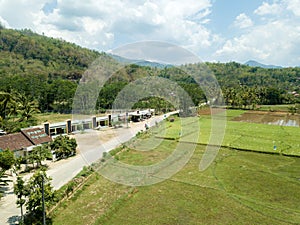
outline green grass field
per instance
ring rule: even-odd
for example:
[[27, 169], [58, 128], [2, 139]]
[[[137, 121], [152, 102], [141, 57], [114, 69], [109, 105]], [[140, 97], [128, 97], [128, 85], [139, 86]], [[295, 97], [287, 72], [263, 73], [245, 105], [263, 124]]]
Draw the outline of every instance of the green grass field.
[[[194, 154], [187, 164], [176, 174], [169, 179], [157, 184], [143, 187], [130, 187], [108, 181], [99, 174], [94, 173], [81, 190], [75, 193], [73, 197], [66, 201], [55, 210], [52, 224], [165, 224], [300, 224], [300, 158], [281, 155], [259, 153], [254, 151], [240, 151], [229, 148], [221, 148], [216, 158], [209, 168], [203, 172], [199, 172], [199, 164], [205, 150], [206, 145], [197, 145]], [[284, 153], [299, 154], [299, 128], [284, 127], [237, 122], [233, 122], [229, 120], [223, 145], [259, 151], [273, 151], [273, 138], [277, 138], [278, 149], [285, 147]], [[176, 146], [180, 135], [184, 136], [183, 140], [188, 140], [190, 134], [179, 134], [180, 128], [180, 121], [176, 119], [174, 123], [166, 122], [167, 131], [158, 128], [150, 131], [157, 136], [164, 136], [174, 140], [158, 139], [148, 134], [144, 134], [128, 143], [117, 155], [119, 160], [125, 163], [135, 165], [148, 165], [157, 163], [168, 157]], [[210, 119], [207, 115], [200, 118], [201, 133], [199, 142], [206, 144], [208, 135], [204, 135], [210, 128]], [[149, 148], [155, 139], [157, 143], [156, 147], [150, 151], [145, 151]], [[236, 111], [229, 111], [229, 119], [239, 113]]]
[[35, 117], [37, 118], [37, 122], [38, 124], [42, 124], [46, 122], [52, 123], [63, 122], [69, 119], [72, 119], [72, 114], [68, 114], [52, 113], [39, 113], [41, 114], [36, 114]]
[[[295, 155], [300, 156], [300, 136], [299, 127], [293, 127], [273, 125], [262, 124], [241, 122], [231, 121], [231, 119], [243, 112], [244, 111], [227, 110], [228, 117], [227, 115], [226, 133], [222, 142], [222, 146], [247, 150], [273, 153], [277, 153], [289, 155]], [[204, 144], [208, 144], [211, 130], [211, 118], [208, 116], [203, 116], [199, 118], [200, 129], [198, 143]], [[174, 138], [179, 139], [180, 135], [179, 134], [182, 126], [179, 118], [173, 123], [168, 122], [165, 126], [169, 128], [166, 133], [162, 136], [168, 138]], [[190, 141], [189, 135], [194, 131], [197, 124], [190, 124], [189, 127], [191, 131], [186, 134], [182, 133], [182, 140]], [[274, 144], [277, 148], [274, 152]]]
[[[69, 119], [72, 119], [73, 115], [72, 114], [68, 114], [52, 113], [39, 113], [34, 115], [37, 120], [38, 125], [39, 124], [42, 124], [46, 122], [53, 123], [63, 122]], [[106, 114], [98, 114], [95, 116], [103, 116]]]

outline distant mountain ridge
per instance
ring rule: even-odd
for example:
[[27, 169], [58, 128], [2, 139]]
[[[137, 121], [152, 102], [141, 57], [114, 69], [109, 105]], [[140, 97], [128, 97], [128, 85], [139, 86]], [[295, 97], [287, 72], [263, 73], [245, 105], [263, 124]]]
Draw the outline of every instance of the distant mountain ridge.
[[273, 65], [266, 65], [253, 60], [250, 60], [245, 63], [243, 64], [253, 67], [259, 67], [263, 68], [276, 69], [282, 68], [284, 67]]
[[165, 64], [157, 62], [153, 62], [145, 60], [131, 59], [125, 58], [117, 55], [111, 54], [108, 55], [110, 56], [114, 59], [121, 63], [135, 64], [141, 66], [146, 66], [160, 68], [169, 68], [174, 66], [170, 64]]

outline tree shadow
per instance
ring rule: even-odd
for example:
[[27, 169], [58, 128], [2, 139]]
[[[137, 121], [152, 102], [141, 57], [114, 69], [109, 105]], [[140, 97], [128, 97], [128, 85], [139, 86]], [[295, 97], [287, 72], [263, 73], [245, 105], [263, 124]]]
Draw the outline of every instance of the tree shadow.
[[7, 223], [9, 223], [11, 225], [15, 225], [19, 224], [20, 218], [20, 216], [12, 216], [8, 218]]

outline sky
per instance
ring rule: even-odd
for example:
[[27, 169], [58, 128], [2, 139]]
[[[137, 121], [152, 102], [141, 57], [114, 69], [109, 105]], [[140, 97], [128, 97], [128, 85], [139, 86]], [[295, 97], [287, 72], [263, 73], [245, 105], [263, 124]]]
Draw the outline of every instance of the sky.
[[129, 43], [144, 41], [161, 41], [180, 46], [194, 53], [203, 61], [220, 62], [228, 62], [233, 61], [244, 63], [249, 60], [255, 60], [261, 63], [284, 66], [300, 66], [300, 0], [184, 0], [105, 0], [0, 0], [0, 23], [7, 28], [20, 29], [28, 28], [40, 34], [65, 40], [88, 48], [106, 52]]

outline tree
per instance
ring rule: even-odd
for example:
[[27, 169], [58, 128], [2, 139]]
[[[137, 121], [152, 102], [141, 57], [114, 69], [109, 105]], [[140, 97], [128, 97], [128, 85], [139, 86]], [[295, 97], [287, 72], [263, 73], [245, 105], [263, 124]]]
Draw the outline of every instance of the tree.
[[61, 136], [56, 137], [53, 142], [50, 143], [50, 147], [55, 153], [57, 158], [61, 159], [64, 158], [69, 157], [76, 154], [76, 150], [77, 144], [75, 139], [68, 136], [64, 136], [60, 135]]
[[27, 196], [28, 198], [27, 202], [25, 204], [29, 214], [35, 218], [40, 219], [38, 218], [42, 218], [43, 212], [43, 206], [42, 191], [42, 187], [44, 190], [44, 198], [46, 207], [51, 205], [55, 199], [55, 195], [52, 187], [50, 181], [51, 183], [51, 178], [47, 176], [45, 171], [44, 170], [40, 170], [35, 173], [30, 179], [27, 185], [27, 187], [30, 191]]
[[[19, 203], [16, 203], [20, 205], [22, 202], [26, 207], [27, 213], [26, 217], [27, 219], [27, 223], [32, 224], [36, 224], [41, 222], [43, 217], [43, 213], [55, 200], [55, 193], [51, 184], [51, 178], [47, 176], [45, 170], [39, 170], [31, 177], [26, 185], [22, 187], [25, 182], [19, 181], [16, 186], [15, 193], [18, 193], [20, 197], [24, 195], [25, 197], [25, 203], [23, 200]], [[44, 210], [43, 203], [43, 197], [44, 201], [45, 208]]]
[[[2, 178], [6, 171], [10, 169], [14, 165], [15, 161], [15, 158], [13, 152], [9, 150], [4, 150], [6, 151], [0, 151], [0, 179]], [[1, 179], [0, 181], [1, 183]]]
[[22, 178], [18, 176], [16, 184], [14, 186], [14, 192], [17, 197], [17, 199], [16, 203], [19, 208], [20, 206], [21, 212], [21, 221], [23, 221], [23, 206], [26, 202], [26, 197], [28, 194], [28, 190], [23, 179]]
[[11, 116], [12, 114], [16, 112], [15, 110], [17, 102], [17, 94], [16, 92], [12, 90], [9, 94], [9, 92], [6, 92], [0, 91], [0, 116], [4, 119], [6, 119], [7, 116]]
[[[15, 161], [14, 155], [12, 151], [6, 150], [4, 151], [0, 150], [0, 184], [7, 185], [7, 180], [3, 180], [3, 176], [4, 177], [6, 171], [10, 169], [14, 165]], [[1, 198], [1, 194], [0, 196]]]
[[37, 102], [34, 100], [32, 100], [28, 97], [13, 90], [9, 91], [11, 92], [6, 92], [0, 91], [0, 107], [1, 127], [5, 128], [8, 133], [19, 131], [22, 127], [26, 127], [31, 126], [36, 124], [36, 121], [32, 114], [39, 112]]
[[51, 157], [51, 153], [47, 145], [41, 145], [33, 148], [33, 149], [28, 156], [28, 160], [34, 165], [34, 163], [36, 163], [38, 167], [42, 165], [42, 161], [50, 157]]
[[25, 121], [34, 121], [33, 115], [36, 113], [40, 112], [38, 108], [38, 102], [34, 100], [30, 100], [30, 98], [24, 95], [20, 95], [19, 99], [18, 100], [18, 112], [21, 118], [20, 117], [20, 122]]
[[14, 165], [15, 161], [14, 153], [12, 151], [8, 150], [3, 150], [5, 151], [0, 151], [0, 166], [2, 170], [8, 170]]

